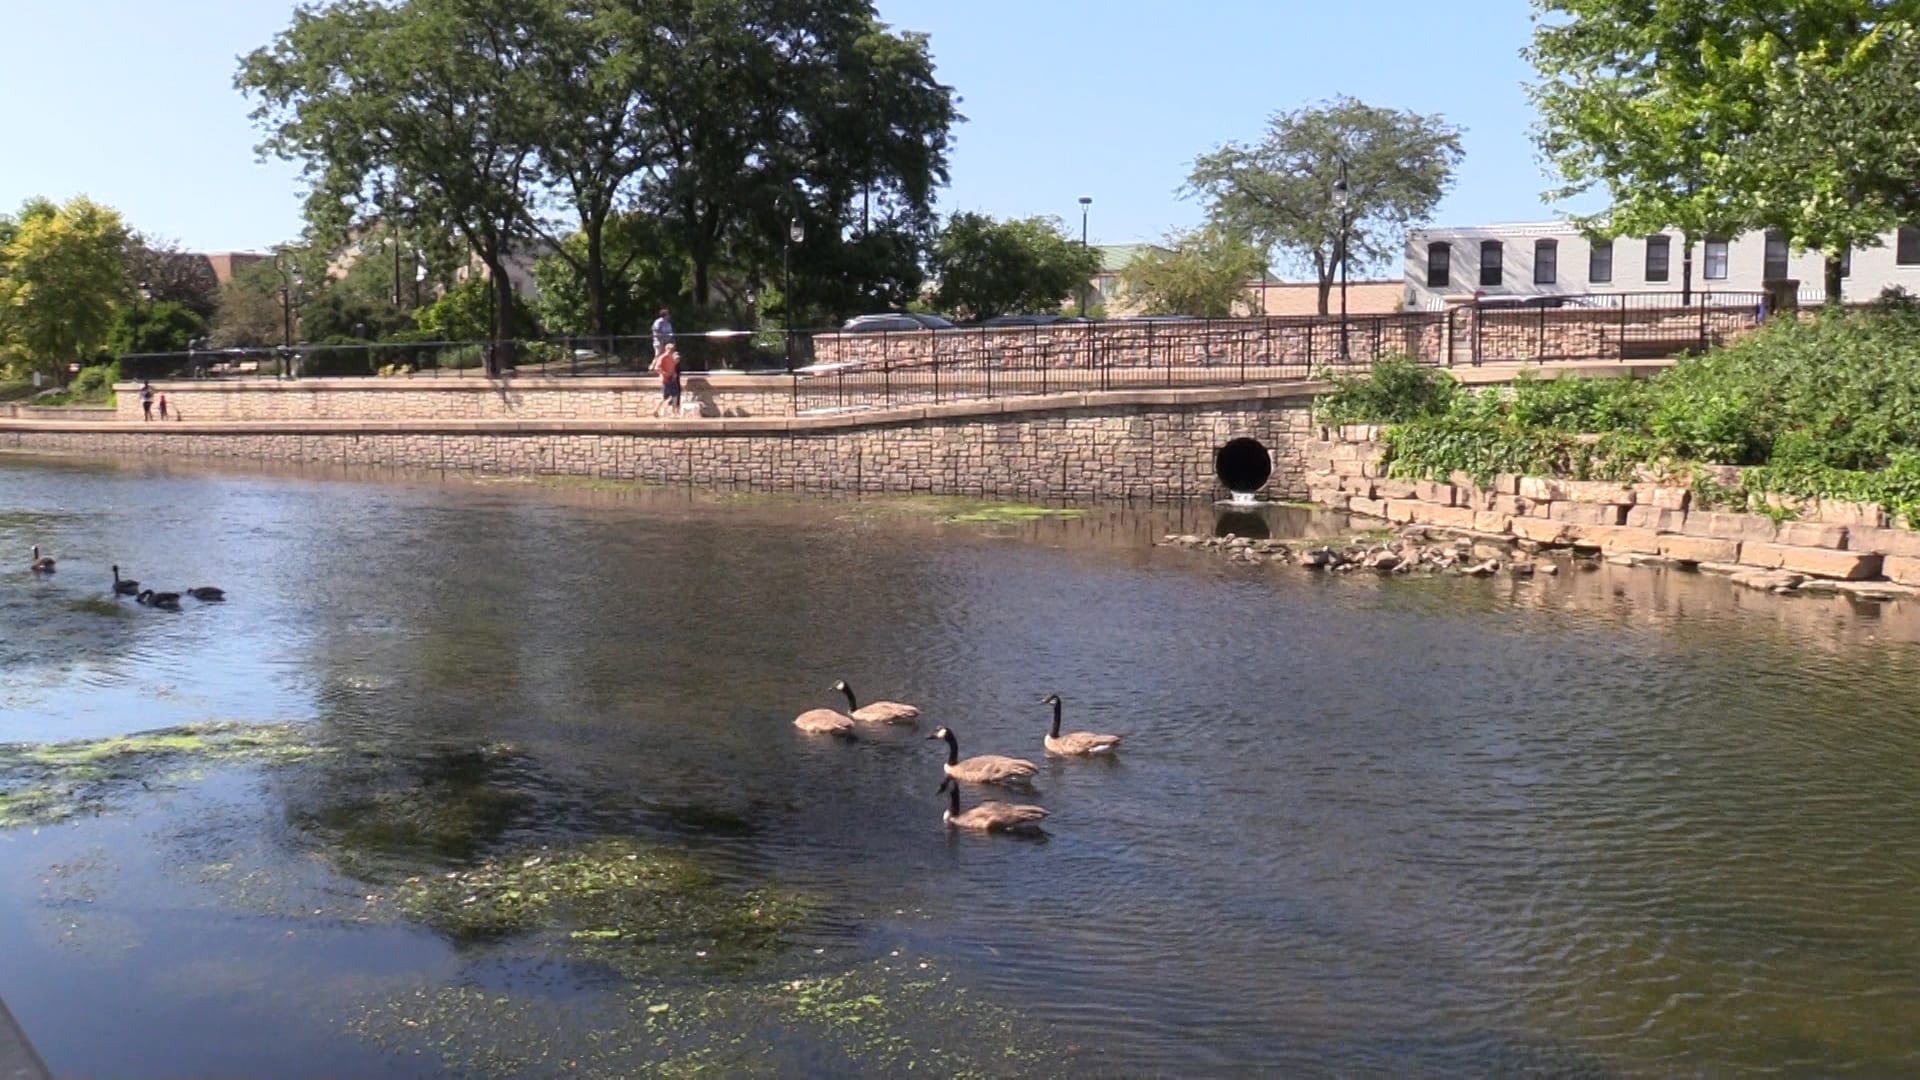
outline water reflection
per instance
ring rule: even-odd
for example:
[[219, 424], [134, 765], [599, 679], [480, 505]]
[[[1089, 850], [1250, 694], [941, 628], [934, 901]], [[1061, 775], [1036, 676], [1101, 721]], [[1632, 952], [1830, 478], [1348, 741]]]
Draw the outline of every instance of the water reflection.
[[[152, 944], [77, 966], [28, 919], [0, 918], [0, 989], [61, 1070], [119, 1076], [261, 1070], [403, 1075], [418, 1067], [318, 1018], [357, 1016], [356, 1033], [446, 1019], [382, 1004], [403, 999], [585, 1043], [596, 1024], [680, 1014], [685, 997], [635, 1003], [618, 965], [581, 965], [569, 939], [515, 939], [455, 953], [388, 910], [396, 880], [617, 839], [688, 857], [730, 897], [760, 888], [809, 899], [783, 941], [803, 992], [742, 992], [703, 1026], [675, 1028], [675, 1054], [726, 1030], [783, 1032], [807, 1008], [849, 1008], [861, 978], [891, 964], [882, 997], [944, 1046], [984, 1029], [1024, 1049], [1012, 1073], [1477, 1072], [1908, 1072], [1920, 996], [1920, 941], [1909, 899], [1918, 885], [1920, 607], [1755, 594], [1708, 576], [1610, 567], [1524, 581], [1334, 577], [1152, 546], [1164, 534], [1218, 531], [1210, 504], [959, 525], [947, 503], [819, 501], [317, 472], [270, 475], [172, 466], [121, 468], [0, 461], [0, 551], [40, 542], [63, 560], [54, 583], [0, 571], [0, 739], [80, 737], [210, 719], [301, 720], [331, 753], [295, 769], [214, 781], [141, 811], [0, 845], [0, 917], [39, 910], [28, 881], [84, 842], [124, 865], [94, 903]], [[1050, 690], [1064, 695], [1074, 725], [1130, 736], [1113, 761], [1047, 761], [1035, 783], [1053, 839], [1043, 846], [943, 835], [933, 725], [954, 726], [969, 751], [1038, 757]], [[882, 731], [849, 746], [799, 739], [789, 721], [843, 676], [870, 695], [923, 704], [921, 731]], [[736, 1071], [897, 1073], [903, 1059], [858, 1058], [816, 1031], [725, 1051]], [[102, 600], [111, 561], [146, 581], [225, 584], [230, 603], [166, 616]], [[210, 974], [291, 961], [312, 979], [256, 998], [191, 989], [182, 953], [196, 953], [208, 987], [258, 983]], [[946, 1019], [952, 996], [912, 998], [922, 963], [1018, 1019]], [[1327, 516], [1276, 506], [1261, 517], [1276, 536], [1335, 532]], [[41, 990], [54, 975], [125, 1005], [110, 1040], [83, 996]], [[467, 1025], [447, 1068], [476, 1072], [485, 1034]], [[121, 1041], [149, 1048], [138, 1062], [104, 1048]], [[287, 932], [329, 943], [289, 955]]]

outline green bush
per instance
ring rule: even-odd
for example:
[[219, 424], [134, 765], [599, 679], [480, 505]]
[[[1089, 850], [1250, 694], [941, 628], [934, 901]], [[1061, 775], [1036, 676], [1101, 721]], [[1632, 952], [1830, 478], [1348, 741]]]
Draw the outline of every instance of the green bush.
[[1320, 412], [1327, 423], [1392, 423], [1386, 442], [1394, 474], [1438, 478], [1458, 470], [1484, 477], [1500, 471], [1623, 479], [1647, 468], [1679, 472], [1690, 462], [1748, 466], [1742, 488], [1729, 492], [1702, 491], [1703, 498], [1778, 512], [1776, 496], [1872, 501], [1918, 522], [1920, 506], [1920, 309], [1904, 297], [1890, 296], [1862, 311], [1826, 314], [1807, 320], [1781, 321], [1704, 356], [1684, 360], [1644, 384], [1622, 379], [1519, 379], [1509, 392], [1459, 390], [1401, 362], [1386, 363], [1375, 379], [1337, 379]]
[[1316, 407], [1321, 422], [1333, 425], [1365, 423], [1401, 423], [1447, 414], [1458, 392], [1458, 384], [1449, 373], [1421, 365], [1410, 357], [1387, 357], [1376, 362], [1368, 374], [1330, 374], [1325, 377], [1334, 388], [1320, 399]]

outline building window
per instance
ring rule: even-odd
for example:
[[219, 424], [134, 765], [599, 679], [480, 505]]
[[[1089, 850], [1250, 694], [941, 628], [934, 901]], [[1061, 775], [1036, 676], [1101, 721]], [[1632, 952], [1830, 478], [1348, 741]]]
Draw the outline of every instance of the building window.
[[1789, 273], [1789, 244], [1785, 233], [1777, 229], [1769, 229], [1765, 235], [1763, 279], [1769, 281], [1785, 280]]
[[1646, 241], [1646, 255], [1645, 280], [1650, 283], [1666, 283], [1669, 279], [1670, 255], [1670, 238], [1664, 235], [1649, 236]]
[[1501, 241], [1488, 240], [1481, 243], [1480, 254], [1480, 273], [1479, 282], [1482, 287], [1497, 287], [1503, 285], [1503, 245]]
[[1704, 257], [1704, 278], [1708, 280], [1726, 280], [1729, 275], [1729, 241], [1725, 239], [1710, 239], [1705, 242]]
[[1611, 283], [1613, 278], [1613, 262], [1614, 246], [1612, 240], [1597, 240], [1592, 242], [1590, 250], [1589, 273], [1589, 283], [1600, 284]]
[[1536, 240], [1534, 251], [1534, 267], [1533, 280], [1535, 285], [1554, 285], [1557, 280], [1557, 241], [1550, 239]]
[[1897, 264], [1903, 266], [1920, 265], [1920, 227], [1910, 226], [1900, 226], [1897, 233], [1896, 256]]
[[1444, 288], [1450, 285], [1451, 244], [1447, 242], [1433, 242], [1428, 245], [1427, 254], [1427, 286], [1431, 288]]

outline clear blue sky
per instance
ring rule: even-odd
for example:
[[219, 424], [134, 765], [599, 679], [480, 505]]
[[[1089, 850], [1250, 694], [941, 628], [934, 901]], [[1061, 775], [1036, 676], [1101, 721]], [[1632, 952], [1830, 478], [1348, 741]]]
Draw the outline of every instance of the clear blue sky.
[[[1002, 216], [1054, 213], [1079, 228], [1078, 196], [1093, 197], [1090, 229], [1094, 243], [1141, 241], [1198, 221], [1199, 207], [1175, 195], [1193, 157], [1224, 141], [1256, 138], [1269, 114], [1344, 92], [1375, 104], [1442, 114], [1467, 129], [1465, 161], [1437, 220], [1446, 224], [1553, 217], [1540, 195], [1547, 185], [1528, 136], [1534, 117], [1521, 85], [1531, 72], [1518, 53], [1530, 35], [1528, 0], [1475, 0], [1465, 7], [1422, 0], [1357, 0], [1324, 4], [1293, 0], [1104, 0], [877, 0], [882, 16], [897, 27], [930, 32], [940, 75], [964, 98], [944, 210], [978, 210]], [[6, 152], [0, 159], [0, 209], [39, 193], [60, 199], [82, 192], [119, 208], [135, 227], [199, 250], [262, 249], [299, 232], [298, 175], [288, 163], [257, 163], [247, 104], [230, 86], [238, 55], [271, 39], [291, 18], [286, 0], [6, 0], [7, 59], [0, 66], [0, 101], [8, 102]]]

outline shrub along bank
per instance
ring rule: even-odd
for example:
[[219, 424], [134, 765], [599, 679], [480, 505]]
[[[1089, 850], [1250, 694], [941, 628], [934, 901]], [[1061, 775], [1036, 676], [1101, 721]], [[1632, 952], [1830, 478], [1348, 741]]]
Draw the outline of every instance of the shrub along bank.
[[[1461, 471], [1485, 480], [1501, 473], [1591, 480], [1692, 479], [1696, 505], [1781, 514], [1795, 500], [1813, 498], [1876, 503], [1911, 526], [1920, 525], [1920, 309], [1891, 303], [1804, 320], [1779, 322], [1700, 357], [1686, 359], [1648, 381], [1619, 378], [1520, 379], [1509, 388], [1465, 389], [1446, 373], [1404, 360], [1381, 362], [1370, 377], [1339, 377], [1317, 409], [1322, 424], [1385, 424], [1386, 461], [1390, 476], [1439, 480]], [[1722, 486], [1696, 465], [1743, 465], [1736, 486]]]

